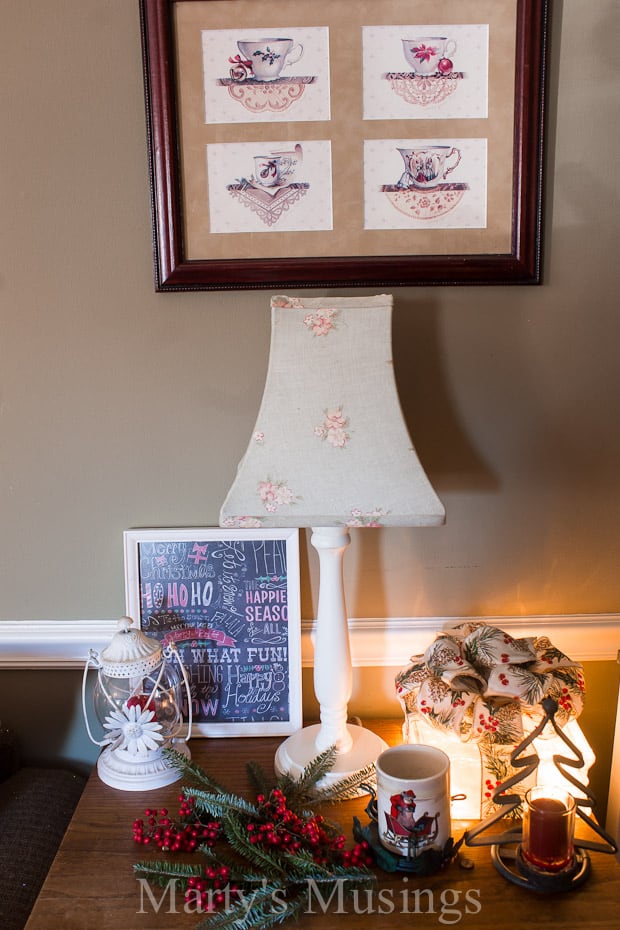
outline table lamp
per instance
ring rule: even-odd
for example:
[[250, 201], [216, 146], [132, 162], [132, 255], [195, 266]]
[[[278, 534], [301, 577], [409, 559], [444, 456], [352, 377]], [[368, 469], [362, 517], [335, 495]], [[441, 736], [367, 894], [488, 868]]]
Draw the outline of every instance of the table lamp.
[[296, 777], [315, 756], [332, 746], [337, 747], [336, 763], [325, 783], [338, 781], [368, 767], [387, 745], [368, 729], [348, 723], [348, 705], [352, 689], [352, 668], [344, 590], [343, 555], [350, 542], [350, 528], [436, 526], [445, 522], [445, 512], [419, 461], [404, 422], [394, 379], [391, 336], [392, 300], [391, 295], [348, 298], [318, 297], [273, 297], [271, 301], [271, 346], [264, 393], [252, 437], [220, 512], [221, 527], [311, 527], [311, 541], [319, 556], [319, 591], [315, 633], [314, 686], [320, 709], [320, 724], [308, 726], [290, 736], [277, 750], [276, 770]]

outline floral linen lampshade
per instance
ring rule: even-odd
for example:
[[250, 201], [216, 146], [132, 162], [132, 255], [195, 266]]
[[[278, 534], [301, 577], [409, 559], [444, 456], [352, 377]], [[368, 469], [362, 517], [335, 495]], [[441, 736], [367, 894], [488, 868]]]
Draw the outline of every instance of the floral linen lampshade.
[[351, 662], [343, 584], [343, 553], [350, 541], [349, 527], [436, 526], [445, 522], [445, 512], [417, 457], [403, 419], [393, 372], [391, 321], [393, 300], [390, 295], [348, 298], [276, 296], [271, 299], [272, 328], [269, 364], [264, 393], [253, 435], [220, 513], [220, 525], [227, 527], [312, 527], [311, 541], [319, 553], [320, 584], [315, 643], [314, 685], [321, 712], [321, 724], [306, 728], [288, 739], [279, 750], [276, 763], [282, 771], [296, 772], [318, 753], [332, 744], [339, 750], [334, 779], [370, 764], [383, 747], [382, 741], [361, 727], [347, 725], [347, 707], [351, 692]]

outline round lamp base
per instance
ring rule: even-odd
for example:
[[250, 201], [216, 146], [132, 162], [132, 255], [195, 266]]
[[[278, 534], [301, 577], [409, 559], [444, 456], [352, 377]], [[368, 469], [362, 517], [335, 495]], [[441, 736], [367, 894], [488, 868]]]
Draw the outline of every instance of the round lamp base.
[[[126, 752], [106, 748], [100, 755], [97, 764], [98, 775], [105, 784], [118, 789], [132, 791], [141, 791], [154, 789], [171, 784], [181, 778], [181, 772], [175, 767], [161, 754], [161, 749], [150, 753], [147, 757], [129, 761]], [[186, 742], [182, 741], [173, 745], [174, 749], [189, 758], [191, 754]]]
[[[387, 743], [371, 731], [357, 725], [347, 724], [347, 730], [352, 739], [351, 750], [337, 755], [335, 765], [320, 781], [317, 787], [322, 788], [332, 787], [343, 779], [352, 776], [373, 764], [381, 752], [388, 748]], [[286, 774], [295, 779], [300, 777], [307, 765], [319, 755], [316, 745], [316, 739], [321, 728], [319, 724], [306, 727], [293, 734], [280, 745], [275, 755], [275, 768], [278, 775]], [[357, 793], [361, 796], [368, 793], [362, 786]]]

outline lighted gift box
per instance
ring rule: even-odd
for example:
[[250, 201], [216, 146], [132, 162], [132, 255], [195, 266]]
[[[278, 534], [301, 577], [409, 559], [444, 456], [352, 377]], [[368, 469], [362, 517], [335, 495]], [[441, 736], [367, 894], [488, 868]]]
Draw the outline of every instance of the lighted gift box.
[[[596, 759], [577, 721], [583, 706], [585, 686], [581, 665], [563, 654], [545, 636], [516, 639], [499, 628], [476, 622], [466, 622], [437, 635], [424, 654], [411, 657], [411, 664], [396, 676], [396, 690], [405, 712], [404, 741], [436, 746], [444, 750], [451, 759], [452, 818], [470, 820], [488, 816], [496, 807], [491, 796], [495, 787], [514, 773], [510, 760], [511, 751], [541, 722], [543, 711], [540, 702], [549, 696], [558, 702], [556, 722], [583, 754], [585, 765], [581, 772], [583, 784], [588, 784], [587, 773]], [[553, 764], [553, 755], [566, 749], [552, 728], [548, 726], [532, 745], [541, 760], [536, 771], [519, 783], [517, 791], [522, 795], [534, 784], [553, 784], [571, 788]]]

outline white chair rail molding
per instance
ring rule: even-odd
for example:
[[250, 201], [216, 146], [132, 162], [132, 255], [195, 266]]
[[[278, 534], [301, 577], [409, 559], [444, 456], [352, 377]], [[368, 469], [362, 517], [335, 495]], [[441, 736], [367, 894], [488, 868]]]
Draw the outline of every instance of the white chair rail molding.
[[[470, 619], [500, 627], [516, 638], [530, 636], [544, 629], [558, 646], [579, 661], [614, 661], [620, 648], [620, 614], [609, 614], [550, 615], [509, 617], [444, 617], [349, 618], [349, 628], [352, 665], [356, 667], [400, 668], [411, 654], [423, 652], [433, 635]], [[0, 668], [82, 668], [89, 649], [102, 650], [114, 634], [118, 618], [100, 620], [85, 619], [67, 620], [7, 620], [0, 622]], [[302, 663], [304, 667], [313, 667], [314, 619], [304, 618], [302, 622]]]

